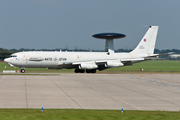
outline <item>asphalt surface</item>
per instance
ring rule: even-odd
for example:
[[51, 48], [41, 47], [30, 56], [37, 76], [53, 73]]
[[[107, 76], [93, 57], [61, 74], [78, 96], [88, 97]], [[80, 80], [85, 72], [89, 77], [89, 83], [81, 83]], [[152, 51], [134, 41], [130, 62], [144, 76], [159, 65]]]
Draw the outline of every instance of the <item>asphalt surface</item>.
[[61, 73], [63, 74], [49, 75], [0, 75], [0, 108], [37, 108], [41, 109], [42, 105], [46, 109], [53, 108], [62, 109], [66, 108], [79, 109], [119, 109], [119, 110], [123, 107], [124, 110], [145, 110], [180, 111], [180, 74], [84, 74], [77, 74]]

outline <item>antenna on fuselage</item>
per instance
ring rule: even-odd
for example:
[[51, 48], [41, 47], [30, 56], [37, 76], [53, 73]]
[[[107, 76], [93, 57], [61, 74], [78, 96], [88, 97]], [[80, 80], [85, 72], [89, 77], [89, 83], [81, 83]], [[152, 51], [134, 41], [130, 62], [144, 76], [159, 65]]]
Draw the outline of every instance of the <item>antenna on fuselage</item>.
[[105, 47], [105, 51], [108, 52], [114, 52], [114, 46], [113, 39], [117, 39], [126, 37], [126, 35], [119, 33], [97, 33], [99, 34], [94, 34], [92, 37], [100, 39], [106, 39]]

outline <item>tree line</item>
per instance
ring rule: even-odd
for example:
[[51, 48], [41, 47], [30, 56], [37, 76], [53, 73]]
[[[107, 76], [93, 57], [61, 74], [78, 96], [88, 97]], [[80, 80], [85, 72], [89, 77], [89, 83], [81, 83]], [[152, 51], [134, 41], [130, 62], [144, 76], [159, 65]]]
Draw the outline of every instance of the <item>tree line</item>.
[[1, 61], [5, 60], [3, 59], [9, 57], [13, 52], [14, 54], [14, 52], [7, 49], [0, 48], [0, 61]]
[[[62, 49], [58, 48], [54, 49], [27, 49], [23, 48], [19, 49], [6, 49], [0, 48], [0, 61], [2, 61], [6, 58], [8, 57], [13, 53], [17, 52], [30, 51], [61, 51], [59, 50], [64, 51], [73, 51], [78, 52], [76, 51], [83, 52], [104, 52], [104, 50], [91, 50], [87, 49], [89, 50], [85, 49]], [[173, 52], [175, 54], [180, 54], [180, 50], [176, 49], [170, 49], [172, 50], [168, 49], [164, 50], [155, 49], [154, 52], [156, 54], [161, 54]], [[130, 52], [133, 50], [131, 49], [117, 49], [119, 50], [115, 50], [115, 52]], [[170, 60], [179, 59], [180, 61], [180, 58], [172, 58], [168, 55], [165, 55], [160, 57], [166, 59]]]

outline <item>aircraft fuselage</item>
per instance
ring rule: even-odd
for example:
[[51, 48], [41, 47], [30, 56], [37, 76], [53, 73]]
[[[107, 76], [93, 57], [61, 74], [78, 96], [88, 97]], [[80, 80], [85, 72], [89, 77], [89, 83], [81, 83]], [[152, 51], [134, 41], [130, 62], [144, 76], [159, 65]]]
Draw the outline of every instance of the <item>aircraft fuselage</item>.
[[94, 61], [113, 60], [124, 58], [132, 58], [137, 57], [132, 54], [128, 53], [113, 53], [109, 54], [106, 52], [57, 52], [38, 52], [34, 51], [36, 52], [22, 52], [16, 53], [12, 55], [14, 57], [7, 58], [3, 61], [5, 61], [13, 65], [18, 67], [31, 68], [51, 68], [55, 69], [68, 68], [73, 66], [70, 63]]

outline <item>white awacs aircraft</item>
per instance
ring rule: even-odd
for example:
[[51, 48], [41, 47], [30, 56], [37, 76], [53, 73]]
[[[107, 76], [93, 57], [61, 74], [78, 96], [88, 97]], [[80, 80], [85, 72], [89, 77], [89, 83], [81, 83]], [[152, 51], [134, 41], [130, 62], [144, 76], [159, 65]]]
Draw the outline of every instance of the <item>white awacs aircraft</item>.
[[[21, 72], [23, 73], [25, 72], [25, 68], [41, 68], [56, 69], [60, 69], [64, 68], [69, 69], [75, 68], [75, 73], [84, 73], [86, 70], [86, 73], [96, 73], [97, 68], [99, 71], [110, 68], [119, 67], [130, 65], [150, 59], [151, 59], [160, 55], [158, 54], [154, 54], [154, 51], [157, 34], [158, 30], [158, 26], [150, 26], [150, 27], [136, 48], [132, 51], [128, 53], [115, 53], [113, 49], [113, 38], [115, 38], [116, 37], [108, 38], [106, 40], [106, 44], [107, 52], [63, 52], [61, 51], [57, 52], [57, 51], [53, 52], [37, 51], [38, 52], [33, 51], [25, 52], [20, 52], [12, 54], [10, 57], [3, 60], [11, 66], [16, 66], [21, 68]], [[93, 37], [97, 37], [99, 35], [100, 35], [102, 39], [104, 36], [113, 36], [114, 34], [113, 33], [109, 35], [105, 34], [98, 34]]]

